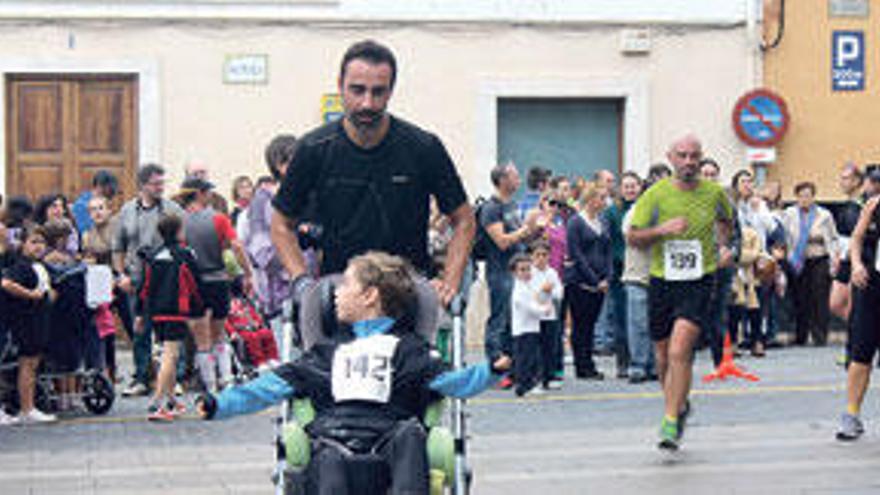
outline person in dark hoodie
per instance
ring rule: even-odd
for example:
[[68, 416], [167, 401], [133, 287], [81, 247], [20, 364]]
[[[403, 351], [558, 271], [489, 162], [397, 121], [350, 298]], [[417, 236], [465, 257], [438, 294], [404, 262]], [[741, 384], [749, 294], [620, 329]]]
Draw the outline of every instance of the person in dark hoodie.
[[318, 344], [300, 358], [241, 386], [230, 388], [216, 396], [209, 394], [200, 399], [197, 406], [203, 418], [216, 420], [255, 412], [294, 396], [311, 398], [316, 410], [316, 418], [306, 427], [310, 437], [325, 440], [317, 443], [306, 476], [319, 494], [347, 494], [343, 449], [359, 453], [371, 452], [375, 447], [388, 466], [391, 477], [390, 493], [427, 494], [429, 486], [425, 430], [420, 420], [429, 404], [444, 396], [471, 397], [490, 387], [511, 364], [509, 357], [500, 358], [491, 364], [487, 362], [448, 372], [443, 362], [432, 354], [428, 340], [414, 332], [414, 320], [410, 315], [416, 299], [412, 270], [402, 258], [375, 251], [351, 258], [335, 295], [336, 317], [341, 322], [351, 324], [353, 336]]
[[203, 305], [199, 290], [199, 272], [193, 251], [184, 245], [183, 220], [177, 215], [165, 215], [158, 221], [157, 230], [162, 239], [162, 245], [152, 251], [144, 264], [138, 289], [137, 312], [138, 316], [135, 323], [135, 332], [142, 332], [148, 323], [154, 331], [157, 341], [162, 343], [162, 358], [153, 397], [148, 408], [148, 421], [168, 422], [184, 410], [182, 403], [175, 400], [176, 370], [181, 344], [189, 331], [188, 321], [202, 313]]

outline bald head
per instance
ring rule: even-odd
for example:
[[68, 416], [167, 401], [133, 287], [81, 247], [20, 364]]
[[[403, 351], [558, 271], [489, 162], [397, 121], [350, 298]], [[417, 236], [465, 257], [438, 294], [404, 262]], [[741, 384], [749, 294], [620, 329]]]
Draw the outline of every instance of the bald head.
[[199, 178], [204, 180], [208, 180], [208, 166], [203, 160], [194, 159], [187, 162], [185, 166], [185, 173], [187, 178]]
[[699, 139], [693, 134], [687, 134], [672, 142], [667, 153], [668, 162], [674, 167], [676, 178], [685, 183], [696, 183], [699, 179], [699, 163], [702, 158], [702, 145]]

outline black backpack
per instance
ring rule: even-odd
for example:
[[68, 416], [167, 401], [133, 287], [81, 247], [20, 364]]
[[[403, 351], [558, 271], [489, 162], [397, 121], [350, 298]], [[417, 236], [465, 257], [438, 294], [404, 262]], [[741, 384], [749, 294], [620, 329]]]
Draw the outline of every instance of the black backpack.
[[481, 221], [481, 216], [483, 208], [490, 200], [480, 196], [474, 201], [474, 209], [476, 220], [476, 231], [471, 251], [471, 256], [474, 261], [485, 261], [488, 255], [490, 244], [492, 241], [483, 225]]

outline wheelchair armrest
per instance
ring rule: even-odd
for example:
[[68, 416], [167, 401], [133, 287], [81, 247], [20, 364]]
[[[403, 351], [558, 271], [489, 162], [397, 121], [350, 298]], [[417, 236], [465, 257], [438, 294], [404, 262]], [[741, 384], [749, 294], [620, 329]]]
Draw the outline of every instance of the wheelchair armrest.
[[442, 424], [442, 416], [446, 408], [446, 399], [440, 399], [430, 404], [426, 409], [423, 418], [423, 423], [426, 429], [430, 430], [432, 428]]

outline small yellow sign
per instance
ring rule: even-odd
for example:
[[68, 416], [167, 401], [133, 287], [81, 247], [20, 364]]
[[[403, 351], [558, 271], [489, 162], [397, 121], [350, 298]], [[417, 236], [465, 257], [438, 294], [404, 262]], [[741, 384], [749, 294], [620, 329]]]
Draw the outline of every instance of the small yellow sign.
[[323, 94], [321, 98], [321, 108], [322, 122], [326, 123], [338, 120], [344, 115], [344, 109], [342, 103], [341, 95], [334, 93]]

